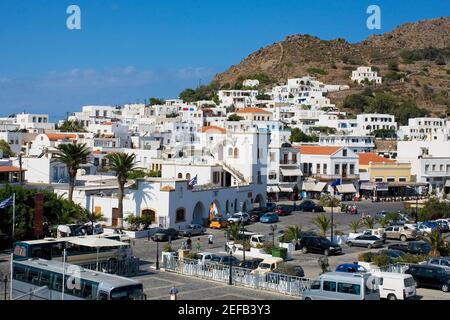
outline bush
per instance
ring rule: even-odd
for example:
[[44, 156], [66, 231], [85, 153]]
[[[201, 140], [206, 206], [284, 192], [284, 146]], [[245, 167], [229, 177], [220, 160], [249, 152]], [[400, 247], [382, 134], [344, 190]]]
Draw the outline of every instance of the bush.
[[358, 261], [370, 263], [372, 262], [375, 255], [374, 253], [370, 252], [364, 252], [358, 255]]
[[165, 252], [172, 252], [173, 250], [171, 245], [167, 243], [163, 246], [163, 247], [162, 251]]
[[378, 254], [380, 255], [374, 255], [372, 259], [372, 262], [379, 267], [383, 267], [389, 265], [390, 263], [390, 261], [389, 256], [385, 255], [384, 255]]
[[240, 121], [244, 119], [240, 116], [236, 114], [232, 114], [228, 117], [227, 121]]
[[327, 72], [324, 70], [320, 68], [312, 67], [310, 68], [308, 68], [307, 71], [312, 74], [327, 75]]
[[264, 242], [263, 246], [264, 252], [268, 254], [272, 254], [272, 249], [273, 251], [274, 246], [272, 242]]

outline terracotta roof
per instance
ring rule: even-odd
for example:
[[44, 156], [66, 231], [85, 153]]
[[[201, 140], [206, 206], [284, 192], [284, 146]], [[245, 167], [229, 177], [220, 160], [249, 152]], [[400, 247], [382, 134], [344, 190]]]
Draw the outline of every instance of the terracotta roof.
[[213, 131], [218, 131], [223, 134], [224, 133], [227, 131], [223, 128], [216, 126], [205, 126], [201, 128], [201, 132], [206, 133], [204, 132]]
[[235, 112], [238, 113], [257, 113], [272, 114], [271, 112], [263, 110], [264, 109], [252, 107], [247, 107], [249, 108], [244, 108], [237, 111]]
[[305, 154], [318, 155], [332, 155], [342, 148], [342, 147], [322, 146], [317, 146], [303, 145], [299, 147], [301, 155]]
[[67, 139], [77, 139], [77, 135], [76, 134], [62, 133], [49, 133], [47, 135], [50, 141], [64, 140]]
[[[0, 166], [0, 172], [20, 172], [20, 168], [15, 166]], [[24, 169], [22, 169], [22, 171], [27, 171]]]
[[376, 154], [377, 153], [359, 153], [359, 164], [362, 165], [367, 165], [371, 162], [378, 163], [394, 163], [397, 162], [391, 159], [385, 158]]

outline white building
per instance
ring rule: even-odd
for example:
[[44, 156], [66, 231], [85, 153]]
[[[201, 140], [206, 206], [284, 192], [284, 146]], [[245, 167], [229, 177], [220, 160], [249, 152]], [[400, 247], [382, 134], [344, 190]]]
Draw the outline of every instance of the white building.
[[365, 81], [373, 82], [377, 84], [381, 84], [382, 82], [382, 77], [378, 76], [378, 74], [376, 71], [372, 71], [372, 67], [361, 66], [356, 69], [358, 70], [353, 71], [351, 76], [351, 80], [356, 82], [360, 84]]
[[49, 116], [45, 114], [27, 114], [23, 113], [16, 115], [16, 124], [19, 125], [20, 129], [23, 129], [38, 133], [42, 132], [46, 130], [55, 130], [55, 123], [49, 123]]
[[255, 87], [259, 86], [260, 83], [259, 80], [249, 79], [247, 79], [243, 81], [243, 86], [246, 87]]
[[367, 136], [345, 135], [321, 135], [319, 138], [319, 146], [330, 146], [347, 147], [351, 150], [356, 153], [365, 152], [370, 152], [374, 150], [375, 146], [374, 136]]
[[449, 140], [450, 130], [449, 122], [445, 119], [437, 118], [412, 118], [408, 120], [408, 126], [400, 126], [398, 133], [398, 138], [401, 140], [410, 140], [433, 141], [437, 140], [440, 141], [445, 141]]
[[358, 114], [356, 119], [357, 123], [358, 134], [371, 135], [374, 131], [379, 130], [392, 130], [397, 131], [397, 123], [395, 120], [395, 116], [387, 114]]
[[221, 107], [229, 107], [233, 106], [237, 109], [244, 108], [251, 105], [255, 102], [258, 95], [258, 90], [221, 90], [217, 93], [219, 98]]

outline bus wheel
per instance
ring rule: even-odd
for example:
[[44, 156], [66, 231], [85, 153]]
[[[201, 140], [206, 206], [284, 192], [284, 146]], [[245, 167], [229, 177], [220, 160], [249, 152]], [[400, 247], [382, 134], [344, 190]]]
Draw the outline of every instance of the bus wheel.
[[449, 292], [449, 286], [447, 284], [443, 284], [441, 289], [442, 289], [443, 292]]
[[388, 300], [397, 300], [396, 296], [393, 294], [389, 294], [387, 297]]

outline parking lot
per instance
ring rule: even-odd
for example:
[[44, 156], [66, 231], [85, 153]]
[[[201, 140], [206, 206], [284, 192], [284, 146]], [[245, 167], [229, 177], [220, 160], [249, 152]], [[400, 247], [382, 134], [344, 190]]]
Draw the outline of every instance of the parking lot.
[[[280, 299], [299, 299], [293, 297], [265, 291], [249, 289], [235, 286], [229, 286], [228, 284], [200, 279], [169, 272], [155, 270], [157, 251], [156, 243], [151, 240], [143, 239], [134, 239], [133, 244], [134, 254], [141, 259], [142, 263], [141, 269], [143, 273], [135, 278], [143, 283], [148, 299], [169, 299], [169, 289], [174, 285], [179, 289], [179, 299], [191, 300], [214, 299], [226, 299], [230, 300], [251, 299], [261, 300]], [[360, 219], [362, 211], [373, 215], [382, 210], [391, 211], [398, 211], [403, 209], [402, 203], [389, 202], [385, 203], [357, 202], [360, 214], [354, 215], [342, 213], [335, 214], [334, 219], [336, 225], [335, 230], [340, 230], [346, 234], [350, 232], [349, 223], [356, 219]], [[194, 248], [199, 237], [202, 251], [206, 251], [218, 254], [225, 254], [225, 245], [226, 241], [225, 230], [214, 230], [208, 229], [206, 234], [192, 238]], [[292, 225], [301, 225], [303, 231], [318, 231], [311, 220], [320, 213], [303, 212], [297, 211], [290, 215], [281, 217], [277, 225], [275, 240], [281, 233], [279, 232]], [[306, 278], [313, 279], [319, 275], [321, 271], [317, 261], [322, 255], [309, 253], [304, 254], [299, 250], [292, 254], [292, 260], [286, 263], [299, 265], [304, 269]], [[369, 249], [358, 247], [349, 247], [343, 244], [343, 254], [328, 257], [331, 271], [339, 264], [357, 261], [360, 253]], [[425, 300], [448, 300], [450, 295], [437, 290], [419, 288], [417, 298]], [[254, 223], [246, 226], [247, 230], [266, 235], [267, 241], [272, 239], [270, 224]], [[0, 273], [7, 274], [9, 270], [9, 255], [0, 253]], [[181, 238], [172, 241], [171, 245], [174, 250], [179, 249], [187, 238]], [[208, 248], [208, 233], [213, 234], [214, 242], [212, 248]], [[161, 257], [161, 250], [165, 243], [159, 243], [159, 257]], [[384, 247], [397, 241], [388, 240]], [[283, 202], [279, 204], [293, 205], [289, 202]]]

